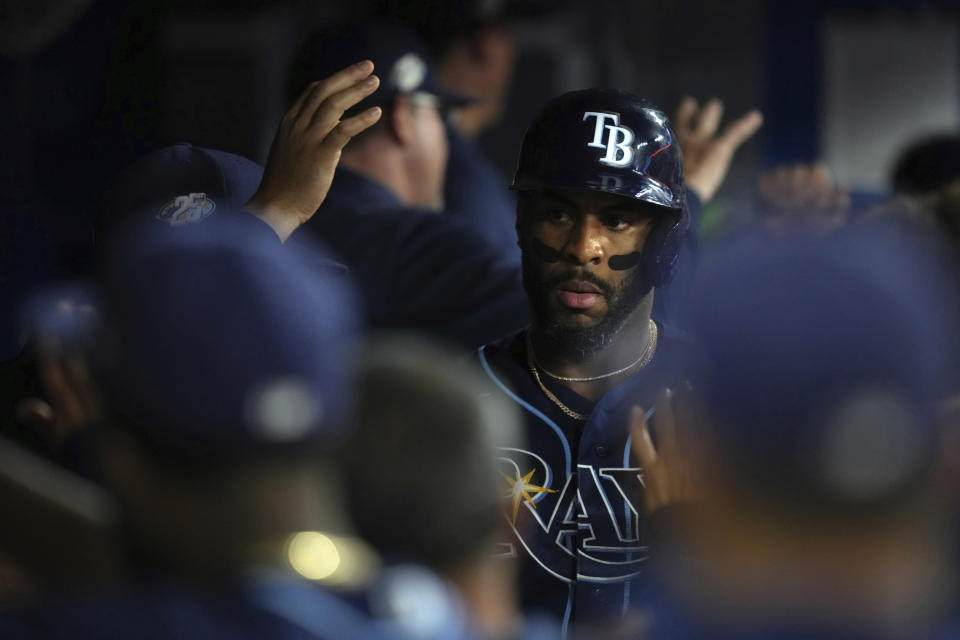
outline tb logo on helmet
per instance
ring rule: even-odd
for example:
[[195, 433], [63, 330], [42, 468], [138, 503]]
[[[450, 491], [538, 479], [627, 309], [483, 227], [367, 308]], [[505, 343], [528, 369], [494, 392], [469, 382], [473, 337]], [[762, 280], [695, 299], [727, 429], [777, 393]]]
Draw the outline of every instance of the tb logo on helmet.
[[[620, 118], [618, 113], [595, 111], [585, 111], [583, 117], [583, 122], [592, 117], [596, 119], [593, 140], [586, 145], [590, 147], [605, 149], [607, 153], [598, 161], [606, 166], [620, 167], [628, 166], [633, 162], [634, 152], [632, 145], [635, 139], [634, 132], [629, 128], [619, 126]], [[605, 124], [609, 119], [614, 124]], [[608, 134], [604, 142], [604, 133]]]

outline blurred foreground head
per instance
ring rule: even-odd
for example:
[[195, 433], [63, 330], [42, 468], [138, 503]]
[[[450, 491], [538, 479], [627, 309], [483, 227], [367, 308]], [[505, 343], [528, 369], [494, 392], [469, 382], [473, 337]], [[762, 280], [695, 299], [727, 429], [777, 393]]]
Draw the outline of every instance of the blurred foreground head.
[[105, 330], [99, 369], [108, 407], [126, 431], [174, 454], [199, 457], [298, 448], [305, 444], [337, 441], [349, 405], [354, 314], [352, 293], [339, 265], [312, 250], [281, 246], [271, 234], [250, 233], [245, 220], [224, 220], [218, 225], [184, 234], [147, 225], [130, 235], [108, 265], [103, 288]]
[[833, 505], [843, 509], [879, 505], [910, 493], [927, 473], [937, 445], [936, 404], [952, 391], [949, 343], [957, 305], [948, 262], [938, 260], [936, 247], [917, 238], [862, 226], [831, 239], [786, 238], [781, 241], [744, 242], [719, 257], [702, 281], [695, 325], [708, 361], [695, 384], [716, 423], [718, 443], [733, 468], [758, 492], [769, 492], [771, 498], [818, 508]]
[[494, 464], [498, 447], [517, 445], [519, 434], [518, 416], [511, 406], [497, 401], [486, 381], [471, 367], [433, 344], [408, 338], [376, 342], [366, 357], [360, 381], [356, 431], [349, 443], [346, 470], [351, 502], [359, 532], [395, 560], [422, 563], [442, 572], [487, 556], [501, 522], [501, 483]]
[[704, 404], [696, 427], [704, 498], [686, 532], [702, 557], [694, 573], [677, 572], [677, 580], [690, 608], [718, 627], [803, 630], [807, 633], [855, 629], [866, 637], [921, 637], [919, 629], [937, 615], [952, 564], [946, 537], [947, 502], [935, 493], [941, 434], [936, 405], [951, 390], [949, 337], [957, 304], [948, 265], [938, 260], [936, 248], [903, 233], [864, 226], [826, 238], [797, 237], [741, 243], [721, 253], [703, 278], [694, 325], [706, 357], [693, 388]]
[[516, 597], [511, 563], [493, 560], [502, 528], [502, 483], [494, 466], [498, 448], [519, 446], [519, 415], [488, 386], [489, 382], [463, 360], [428, 343], [407, 338], [394, 338], [375, 343], [366, 356], [359, 386], [360, 396], [356, 429], [344, 457], [344, 473], [351, 513], [358, 533], [374, 545], [390, 564], [419, 564], [432, 569], [456, 588], [472, 623], [494, 637], [500, 637], [516, 623]]
[[149, 223], [124, 239], [108, 264], [103, 283], [104, 328], [96, 369], [104, 397], [103, 459], [108, 483], [122, 501], [137, 544], [148, 548], [152, 560], [201, 572], [208, 565], [218, 570], [237, 561], [252, 542], [267, 542], [301, 529], [342, 530], [337, 485], [330, 477], [319, 483], [316, 476], [330, 470], [322, 459], [337, 448], [351, 403], [352, 365], [350, 354], [354, 315], [351, 292], [337, 264], [304, 247], [282, 246], [272, 234], [246, 226], [260, 223], [236, 215], [194, 228], [190, 233]]

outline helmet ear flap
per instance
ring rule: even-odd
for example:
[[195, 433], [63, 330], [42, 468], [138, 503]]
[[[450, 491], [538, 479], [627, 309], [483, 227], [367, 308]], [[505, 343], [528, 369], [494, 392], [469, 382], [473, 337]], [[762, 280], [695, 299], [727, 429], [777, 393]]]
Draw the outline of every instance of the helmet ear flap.
[[664, 287], [670, 283], [674, 276], [684, 238], [690, 228], [690, 214], [685, 204], [682, 209], [663, 216], [657, 219], [656, 224], [645, 244], [643, 259], [644, 274], [643, 278], [645, 289]]

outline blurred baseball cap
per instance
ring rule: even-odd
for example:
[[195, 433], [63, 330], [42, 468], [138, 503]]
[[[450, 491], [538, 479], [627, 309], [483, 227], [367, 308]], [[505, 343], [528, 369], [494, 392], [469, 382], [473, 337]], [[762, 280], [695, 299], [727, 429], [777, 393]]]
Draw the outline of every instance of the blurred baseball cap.
[[161, 452], [203, 459], [235, 453], [294, 450], [312, 443], [322, 448], [338, 443], [350, 408], [352, 392], [352, 341], [355, 324], [355, 295], [346, 277], [335, 269], [317, 270], [323, 251], [306, 243], [282, 245], [270, 234], [252, 231], [245, 216], [223, 217], [214, 224], [202, 225], [192, 233], [158, 228], [146, 221], [127, 236], [107, 262], [101, 294], [102, 334], [96, 370], [105, 395], [107, 409], [117, 425]]
[[931, 468], [939, 436], [936, 409], [951, 383], [950, 329], [957, 299], [950, 286], [950, 267], [934, 244], [890, 229], [857, 227], [827, 238], [789, 236], [783, 238], [753, 237], [731, 244], [714, 257], [698, 288], [692, 326], [705, 356], [692, 385], [703, 399], [724, 465], [747, 492], [774, 498], [774, 502], [791, 506], [838, 507], [844, 510], [888, 504], [908, 495]]
[[378, 90], [347, 111], [346, 118], [374, 106], [386, 106], [399, 94], [425, 94], [433, 96], [444, 106], [455, 107], [473, 103], [473, 98], [445, 88], [438, 83], [433, 73], [424, 44], [412, 30], [389, 22], [369, 21], [333, 27], [311, 35], [298, 48], [288, 76], [288, 103], [292, 103], [311, 82], [324, 79], [352, 64], [368, 59], [374, 63], [374, 73], [382, 80]]
[[196, 147], [188, 143], [180, 143], [156, 150], [140, 158], [117, 176], [107, 193], [101, 226], [109, 229], [133, 220], [146, 219], [160, 225], [175, 227], [189, 227], [202, 222], [219, 210], [240, 210], [250, 199], [260, 184], [264, 168], [249, 159], [225, 151]]

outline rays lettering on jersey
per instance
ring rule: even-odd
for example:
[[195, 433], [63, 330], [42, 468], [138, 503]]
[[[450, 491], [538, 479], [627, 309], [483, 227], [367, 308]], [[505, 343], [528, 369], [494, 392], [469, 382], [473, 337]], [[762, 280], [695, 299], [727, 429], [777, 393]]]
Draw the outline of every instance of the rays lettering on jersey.
[[580, 464], [568, 478], [555, 478], [553, 471], [539, 455], [520, 449], [505, 449], [500, 459], [506, 486], [505, 493], [510, 503], [505, 515], [516, 536], [517, 544], [550, 574], [563, 581], [618, 582], [637, 575], [646, 559], [646, 548], [640, 541], [639, 516], [641, 512], [642, 476], [638, 468], [606, 468]]
[[[635, 138], [635, 134], [629, 127], [620, 126], [620, 115], [616, 113], [597, 111], [586, 111], [583, 116], [583, 122], [590, 118], [595, 118], [594, 135], [592, 141], [587, 143], [587, 147], [605, 149], [606, 153], [598, 160], [602, 164], [614, 167], [623, 167], [631, 165], [634, 155], [633, 145]], [[608, 120], [613, 124], [606, 124]], [[606, 140], [603, 139], [606, 133]]]

